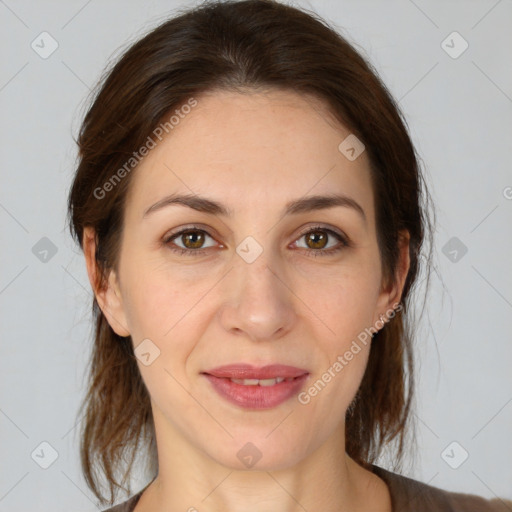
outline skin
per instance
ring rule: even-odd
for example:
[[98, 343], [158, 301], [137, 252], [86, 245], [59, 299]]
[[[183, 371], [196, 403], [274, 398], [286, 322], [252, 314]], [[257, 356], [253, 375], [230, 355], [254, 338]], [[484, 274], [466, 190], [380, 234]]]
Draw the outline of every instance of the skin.
[[[277, 362], [309, 370], [308, 388], [347, 350], [360, 332], [378, 323], [379, 317], [399, 302], [409, 266], [408, 237], [404, 236], [398, 273], [393, 283], [384, 283], [376, 235], [374, 200], [366, 151], [351, 162], [337, 148], [351, 131], [333, 120], [323, 104], [313, 98], [282, 91], [239, 93], [219, 91], [198, 97], [198, 104], [145, 158], [134, 172], [126, 205], [118, 270], [110, 272], [108, 286], [101, 289], [94, 284], [94, 232], [88, 227], [84, 235], [84, 250], [89, 276], [101, 308], [113, 329], [121, 336], [130, 336], [134, 347], [149, 338], [161, 352], [149, 366], [137, 363], [151, 397], [157, 441], [160, 474], [139, 499], [135, 512], [187, 510], [244, 512], [321, 510], [326, 511], [392, 511], [387, 485], [378, 477], [355, 463], [345, 452], [345, 415], [366, 371], [370, 342], [305, 406], [295, 397], [269, 410], [247, 410], [230, 403], [216, 393], [201, 372], [227, 363], [242, 362], [263, 365]], [[366, 221], [352, 208], [337, 207], [281, 217], [286, 202], [309, 195], [344, 193], [362, 205]], [[233, 210], [232, 218], [211, 215], [176, 204], [143, 216], [145, 210], [165, 196], [175, 192], [195, 194], [213, 199]], [[172, 246], [206, 248], [204, 255], [180, 255], [162, 241], [171, 231], [175, 232], [196, 222], [206, 231], [202, 246], [179, 235]], [[334, 254], [314, 257], [313, 251], [324, 251], [341, 244], [332, 234], [324, 245], [301, 233], [318, 223], [346, 235], [352, 243]], [[264, 248], [259, 257], [249, 265], [235, 249], [249, 235]], [[256, 465], [247, 470], [236, 454], [249, 441], [263, 454]]]

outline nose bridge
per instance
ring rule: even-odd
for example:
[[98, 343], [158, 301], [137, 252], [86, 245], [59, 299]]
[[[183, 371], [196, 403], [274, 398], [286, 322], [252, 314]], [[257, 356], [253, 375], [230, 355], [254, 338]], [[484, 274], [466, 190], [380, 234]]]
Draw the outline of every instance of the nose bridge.
[[[234, 257], [234, 266], [230, 272], [230, 276], [226, 284], [227, 290], [226, 299], [221, 316], [224, 329], [242, 331], [252, 339], [267, 339], [279, 333], [284, 333], [289, 329], [294, 316], [293, 305], [289, 288], [284, 284], [285, 279], [281, 276], [283, 268], [274, 250], [252, 237], [247, 237], [236, 248], [237, 253]], [[271, 237], [266, 237], [267, 245]]]

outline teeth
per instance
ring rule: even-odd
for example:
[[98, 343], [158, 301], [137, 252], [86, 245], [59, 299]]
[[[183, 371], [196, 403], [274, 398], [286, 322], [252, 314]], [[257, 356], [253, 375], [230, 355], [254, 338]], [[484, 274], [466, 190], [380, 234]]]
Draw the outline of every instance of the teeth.
[[281, 381], [285, 379], [280, 378], [277, 378], [273, 379], [264, 379], [259, 381], [259, 385], [262, 386], [272, 386], [276, 384], [276, 383], [283, 382]]
[[294, 378], [288, 378], [276, 377], [278, 378], [266, 379], [229, 379], [233, 382], [238, 384], [254, 386], [256, 385], [265, 386], [272, 386], [276, 384], [285, 381], [283, 380], [290, 381]]

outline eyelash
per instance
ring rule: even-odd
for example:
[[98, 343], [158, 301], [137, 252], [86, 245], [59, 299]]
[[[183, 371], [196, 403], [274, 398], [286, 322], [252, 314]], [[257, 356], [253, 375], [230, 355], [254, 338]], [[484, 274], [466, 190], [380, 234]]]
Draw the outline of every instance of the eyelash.
[[[336, 232], [328, 228], [321, 226], [312, 226], [306, 231], [300, 234], [297, 240], [313, 232], [322, 231], [337, 238], [341, 243], [341, 245], [327, 250], [319, 249], [299, 249], [307, 252], [313, 257], [334, 255], [342, 250], [351, 246], [351, 245], [347, 238]], [[180, 247], [174, 248], [169, 245], [171, 241], [186, 233], [193, 232], [202, 232], [214, 239], [207, 231], [196, 226], [190, 226], [175, 233], [171, 233], [163, 238], [162, 243], [172, 251], [181, 254], [179, 255], [196, 256], [203, 255], [210, 248], [202, 249], [185, 249]]]

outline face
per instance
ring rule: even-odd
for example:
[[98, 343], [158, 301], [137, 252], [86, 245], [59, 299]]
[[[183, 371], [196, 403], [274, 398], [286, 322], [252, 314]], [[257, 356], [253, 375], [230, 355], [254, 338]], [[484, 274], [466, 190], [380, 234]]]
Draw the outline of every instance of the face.
[[[130, 335], [138, 357], [137, 363], [151, 398], [158, 442], [171, 449], [199, 453], [227, 467], [242, 469], [248, 464], [242, 455], [261, 456], [256, 468], [275, 469], [290, 467], [329, 443], [344, 441], [345, 413], [359, 386], [366, 367], [371, 340], [361, 343], [361, 332], [373, 326], [382, 327], [378, 318], [399, 301], [403, 279], [396, 285], [384, 286], [376, 234], [374, 201], [366, 152], [351, 161], [337, 148], [351, 131], [335, 123], [320, 103], [292, 92], [246, 93], [218, 92], [196, 98], [198, 103], [148, 155], [135, 170], [126, 205], [118, 273], [111, 272], [108, 290], [98, 299], [112, 327], [122, 336]], [[257, 385], [250, 381], [232, 382], [226, 375], [239, 380], [256, 376], [236, 370], [223, 376], [214, 370], [222, 366], [243, 364], [259, 369], [270, 364], [291, 366], [260, 374]], [[163, 200], [173, 195], [188, 195], [196, 201], [190, 205]], [[313, 196], [343, 197], [337, 204], [305, 201]], [[215, 202], [226, 211], [220, 213], [199, 198]], [[289, 377], [283, 382], [265, 381], [279, 375]]]

